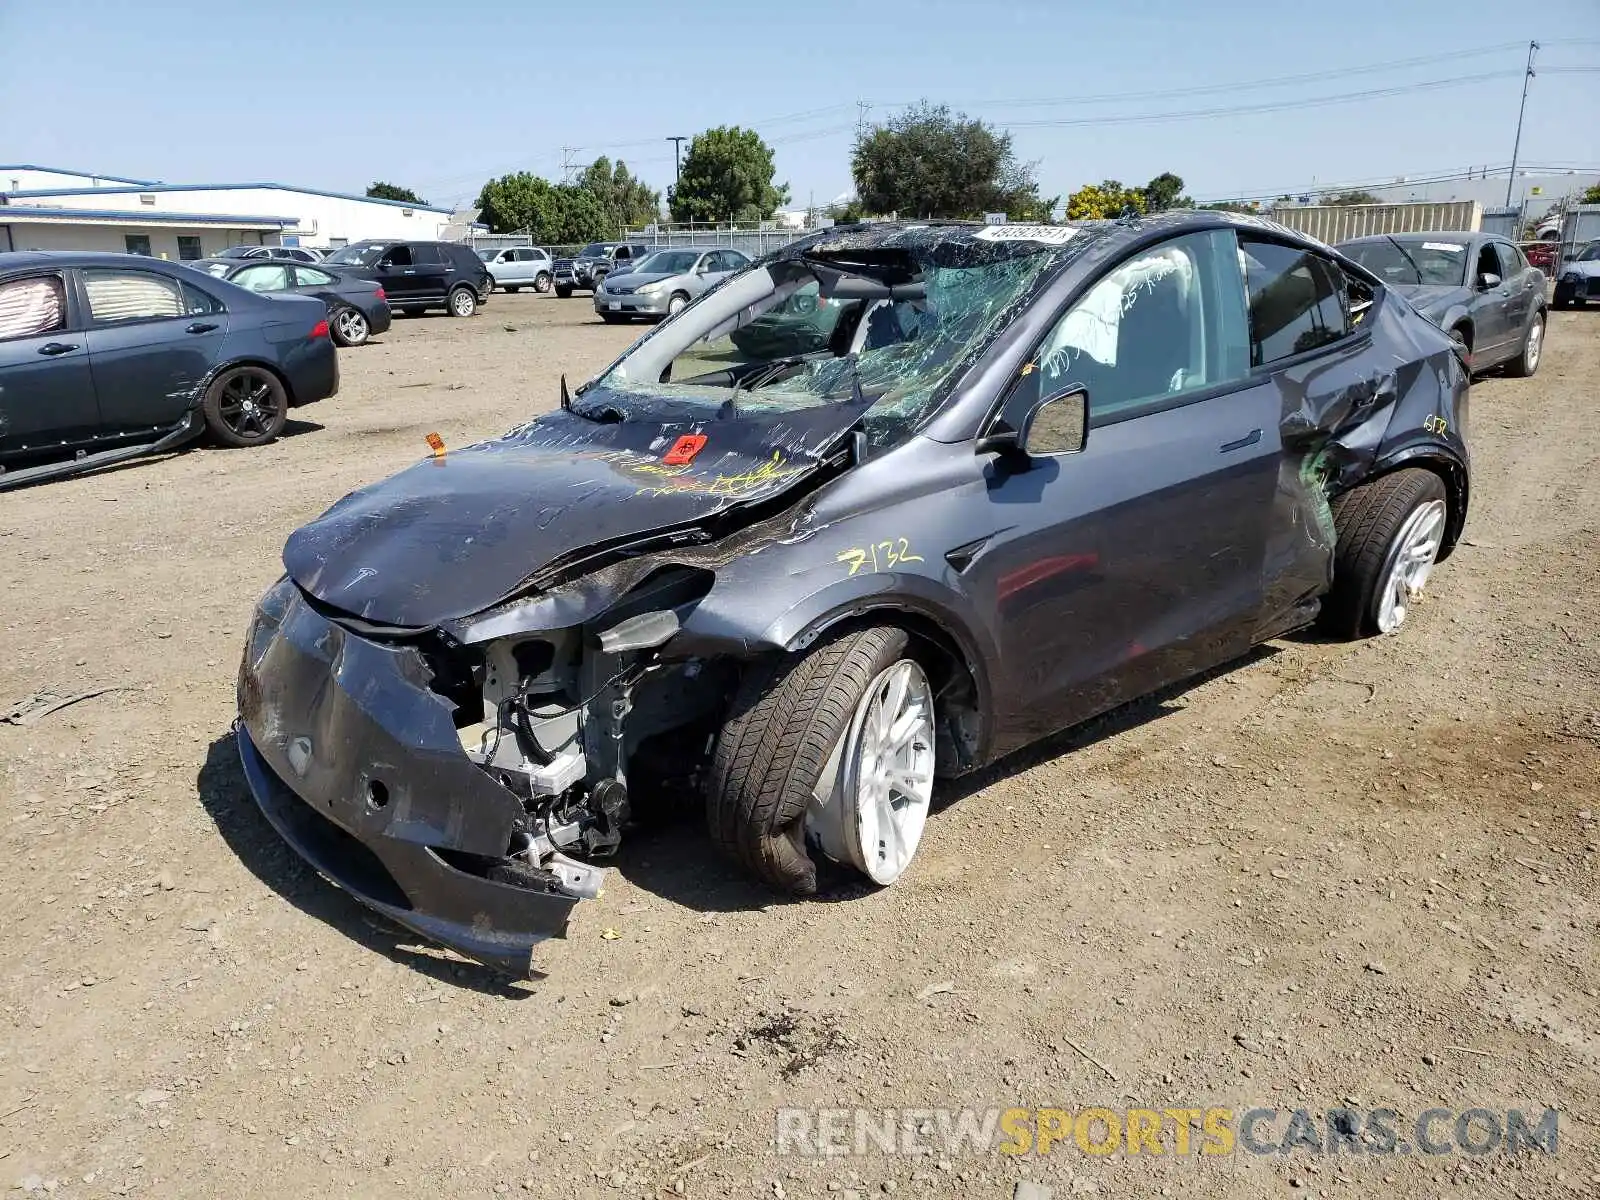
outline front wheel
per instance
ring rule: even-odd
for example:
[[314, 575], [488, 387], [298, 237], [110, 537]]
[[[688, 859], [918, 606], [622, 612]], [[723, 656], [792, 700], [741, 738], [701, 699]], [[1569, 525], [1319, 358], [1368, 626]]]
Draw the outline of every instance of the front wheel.
[[1429, 470], [1406, 467], [1339, 495], [1331, 504], [1337, 535], [1332, 586], [1324, 604], [1320, 623], [1332, 635], [1351, 639], [1398, 631], [1432, 573], [1443, 546], [1449, 516], [1443, 479]]
[[565, 299], [569, 298], [573, 295], [574, 287], [563, 285], [556, 285], [554, 290], [558, 298]]
[[505, 285], [504, 290], [509, 294], [516, 294], [521, 290], [519, 285]]
[[1516, 377], [1531, 377], [1537, 370], [1542, 352], [1542, 342], [1545, 324], [1544, 313], [1536, 313], [1526, 332], [1520, 353], [1509, 364], [1508, 373]]
[[370, 336], [370, 326], [365, 316], [359, 310], [352, 308], [344, 308], [337, 313], [332, 322], [332, 335], [337, 345], [344, 347], [358, 346], [367, 342]]
[[477, 295], [468, 287], [463, 286], [455, 288], [448, 296], [448, 310], [452, 316], [463, 318], [471, 317], [476, 313], [479, 301]]
[[271, 442], [280, 434], [287, 420], [287, 394], [280, 380], [265, 368], [245, 366], [228, 369], [218, 375], [208, 388], [202, 402], [202, 412], [209, 430], [217, 442], [230, 448], [247, 448]]
[[707, 817], [713, 842], [758, 878], [778, 890], [801, 895], [816, 891], [816, 868], [807, 846], [885, 886], [902, 877], [918, 849], [931, 803], [935, 764], [933, 692], [923, 668], [909, 651], [909, 637], [902, 629], [880, 626], [845, 634], [805, 654], [747, 674], [718, 738], [708, 782]]
[[690, 301], [686, 294], [679, 292], [672, 295], [669, 299], [667, 310], [667, 316], [674, 316], [683, 310]]
[[547, 293], [551, 290], [552, 278], [548, 273], [542, 272], [536, 276], [534, 286], [537, 293]]

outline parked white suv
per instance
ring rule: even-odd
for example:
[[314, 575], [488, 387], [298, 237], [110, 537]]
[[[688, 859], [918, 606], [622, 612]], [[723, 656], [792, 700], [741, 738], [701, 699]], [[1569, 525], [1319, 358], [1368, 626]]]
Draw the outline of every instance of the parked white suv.
[[547, 251], [537, 247], [508, 247], [504, 248], [479, 248], [476, 252], [494, 278], [495, 285], [513, 293], [529, 285], [541, 293], [551, 290], [553, 275], [553, 261]]

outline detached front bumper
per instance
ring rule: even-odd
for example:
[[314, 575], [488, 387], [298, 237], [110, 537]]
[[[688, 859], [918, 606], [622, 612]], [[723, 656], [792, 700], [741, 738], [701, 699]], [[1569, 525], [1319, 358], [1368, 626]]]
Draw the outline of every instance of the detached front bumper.
[[264, 597], [251, 629], [239, 675], [237, 742], [249, 789], [265, 816], [287, 843], [323, 876], [381, 914], [431, 940], [514, 976], [528, 976], [532, 948], [552, 936], [564, 936], [575, 895], [499, 881], [481, 873], [504, 861], [524, 822], [521, 801], [466, 757], [451, 719], [449, 702], [428, 689], [429, 668], [415, 647], [380, 643], [358, 636], [313, 610], [287, 578]]

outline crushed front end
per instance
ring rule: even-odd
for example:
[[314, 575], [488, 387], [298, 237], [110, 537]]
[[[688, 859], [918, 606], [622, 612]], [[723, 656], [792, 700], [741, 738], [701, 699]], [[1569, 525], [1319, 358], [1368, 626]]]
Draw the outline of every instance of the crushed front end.
[[[605, 606], [603, 628], [581, 623], [558, 629], [516, 630], [525, 610], [497, 614], [494, 639], [470, 645], [437, 628], [411, 629], [373, 625], [315, 602], [286, 575], [262, 598], [251, 627], [238, 680], [238, 746], [251, 793], [272, 825], [320, 874], [392, 920], [476, 960], [519, 977], [529, 974], [532, 948], [551, 936], [564, 936], [572, 906], [599, 894], [604, 872], [588, 861], [614, 852], [629, 811], [627, 757], [653, 734], [688, 723], [721, 700], [721, 689], [693, 663], [658, 664], [652, 650], [679, 628], [673, 610]], [[699, 586], [697, 573], [680, 574], [643, 593], [645, 603], [680, 600]]]

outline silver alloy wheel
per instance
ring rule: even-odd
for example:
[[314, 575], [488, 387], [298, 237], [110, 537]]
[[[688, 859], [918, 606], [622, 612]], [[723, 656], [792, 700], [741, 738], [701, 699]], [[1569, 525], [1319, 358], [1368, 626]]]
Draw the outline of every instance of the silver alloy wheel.
[[675, 315], [683, 310], [689, 301], [681, 294], [676, 294], [669, 298], [667, 312], [669, 316]]
[[1527, 336], [1524, 353], [1527, 371], [1531, 374], [1537, 366], [1542, 347], [1542, 334], [1545, 322], [1540, 318], [1535, 318]]
[[1446, 503], [1442, 500], [1429, 500], [1418, 506], [1405, 521], [1390, 547], [1377, 594], [1377, 627], [1384, 635], [1395, 632], [1406, 619], [1411, 604], [1421, 592], [1431, 574], [1441, 548], [1447, 517]]
[[552, 282], [550, 274], [541, 272], [536, 276], [535, 283], [535, 291], [542, 294], [550, 291]]
[[352, 307], [341, 311], [336, 318], [335, 327], [341, 339], [348, 345], [357, 345], [366, 341], [370, 332], [368, 322], [362, 313]]
[[450, 300], [452, 312], [459, 317], [467, 317], [474, 314], [478, 301], [469, 288], [460, 288], [453, 293]]
[[931, 803], [935, 761], [932, 690], [922, 669], [914, 660], [900, 659], [875, 677], [856, 708], [846, 732], [834, 748], [818, 782], [806, 822], [806, 835], [831, 859], [854, 866], [879, 885], [893, 884], [907, 869], [920, 843]]

